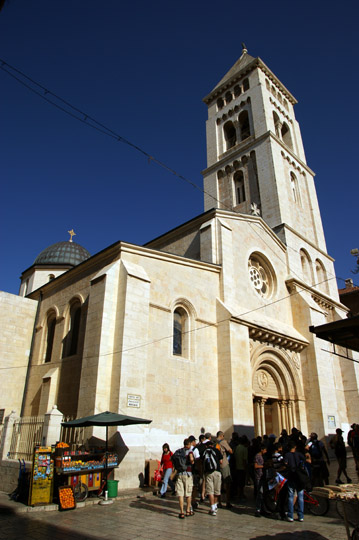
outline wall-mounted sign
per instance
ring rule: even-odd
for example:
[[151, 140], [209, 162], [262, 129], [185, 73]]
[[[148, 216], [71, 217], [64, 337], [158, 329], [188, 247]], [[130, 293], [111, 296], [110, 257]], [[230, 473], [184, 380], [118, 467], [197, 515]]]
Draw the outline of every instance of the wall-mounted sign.
[[335, 416], [329, 415], [328, 416], [328, 428], [335, 428], [336, 426]]
[[127, 397], [127, 406], [129, 407], [140, 408], [141, 400], [141, 396], [139, 395], [128, 394]]

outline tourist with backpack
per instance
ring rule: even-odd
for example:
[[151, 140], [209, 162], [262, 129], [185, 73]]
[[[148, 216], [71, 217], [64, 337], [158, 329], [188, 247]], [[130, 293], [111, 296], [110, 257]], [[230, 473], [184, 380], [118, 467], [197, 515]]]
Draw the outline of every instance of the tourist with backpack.
[[[329, 484], [329, 471], [327, 465], [329, 466], [330, 462], [328, 454], [323, 442], [318, 440], [318, 436], [315, 432], [311, 432], [309, 440], [307, 446], [308, 446], [311, 459], [312, 481], [313, 487], [321, 487], [325, 484]], [[324, 458], [327, 458], [325, 463]]]
[[220, 469], [222, 461], [222, 454], [215, 446], [213, 440], [208, 440], [206, 444], [206, 448], [202, 455], [203, 466], [205, 482], [205, 487], [207, 495], [208, 495], [211, 507], [209, 513], [209, 514], [216, 517], [217, 509], [217, 504], [218, 498], [221, 494], [221, 474]]
[[[189, 517], [194, 515], [191, 504], [193, 485], [192, 467], [194, 463], [194, 457], [191, 448], [191, 442], [187, 437], [183, 443], [183, 448], [176, 450], [171, 459], [174, 467], [177, 472], [176, 481], [176, 490], [179, 500], [179, 505], [180, 509], [179, 518], [184, 520], [185, 516]], [[186, 497], [186, 514], [184, 512], [184, 500]]]

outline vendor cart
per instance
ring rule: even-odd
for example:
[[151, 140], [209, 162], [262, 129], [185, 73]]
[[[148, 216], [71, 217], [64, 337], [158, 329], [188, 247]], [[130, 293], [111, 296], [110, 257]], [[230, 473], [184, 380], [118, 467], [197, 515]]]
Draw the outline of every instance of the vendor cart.
[[106, 469], [110, 472], [119, 465], [118, 455], [113, 452], [93, 452], [81, 450], [72, 450], [67, 446], [57, 446], [55, 452], [55, 469], [56, 477], [55, 482], [57, 487], [66, 486], [72, 486], [74, 491], [75, 498], [77, 502], [85, 501], [89, 493], [93, 492], [99, 495], [102, 489], [103, 481], [103, 474]]
[[[334, 501], [336, 501], [336, 508], [338, 513], [343, 520], [348, 540], [359, 540], [359, 484], [343, 484], [339, 486], [331, 486], [331, 485], [324, 487], [314, 488], [313, 493], [318, 496], [325, 497]], [[352, 533], [350, 533], [350, 526], [354, 527]]]

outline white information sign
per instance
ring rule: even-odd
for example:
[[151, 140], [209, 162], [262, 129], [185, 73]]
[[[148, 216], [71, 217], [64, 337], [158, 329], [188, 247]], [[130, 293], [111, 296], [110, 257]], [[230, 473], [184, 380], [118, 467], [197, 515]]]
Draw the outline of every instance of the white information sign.
[[129, 407], [140, 408], [141, 400], [141, 396], [139, 395], [128, 394], [127, 397], [127, 406]]

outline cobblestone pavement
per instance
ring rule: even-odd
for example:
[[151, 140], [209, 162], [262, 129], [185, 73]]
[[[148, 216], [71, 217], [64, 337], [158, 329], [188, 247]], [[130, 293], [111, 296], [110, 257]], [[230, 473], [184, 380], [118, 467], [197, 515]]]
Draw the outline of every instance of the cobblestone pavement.
[[248, 505], [234, 505], [232, 510], [220, 509], [215, 517], [208, 515], [209, 504], [201, 504], [193, 517], [187, 517], [183, 520], [178, 519], [178, 503], [175, 497], [169, 496], [164, 499], [154, 496], [151, 491], [131, 490], [123, 493], [112, 505], [104, 506], [97, 505], [97, 500], [89, 500], [75, 510], [59, 512], [40, 509], [31, 509], [8, 500], [7, 494], [0, 493], [0, 539], [13, 540], [56, 540], [60, 539], [75, 540], [115, 539], [126, 540], [155, 540], [160, 539], [182, 540], [186, 539], [241, 540], [343, 540], [347, 538], [345, 528], [335, 509], [335, 503], [331, 502], [331, 507], [327, 515], [322, 517], [306, 514], [302, 524], [297, 521], [290, 523], [264, 517], [258, 518], [254, 517], [254, 507], [250, 488], [248, 488]]

